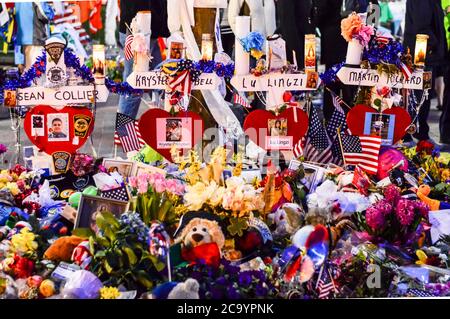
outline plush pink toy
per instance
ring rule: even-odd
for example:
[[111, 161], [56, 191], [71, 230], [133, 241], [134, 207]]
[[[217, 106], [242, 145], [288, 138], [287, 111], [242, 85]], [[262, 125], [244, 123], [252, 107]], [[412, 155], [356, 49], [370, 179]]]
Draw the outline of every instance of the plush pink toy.
[[399, 169], [405, 172], [409, 171], [408, 170], [408, 162], [406, 158], [403, 153], [398, 150], [388, 147], [386, 147], [381, 149], [379, 157], [379, 163], [377, 176], [379, 180], [381, 180], [389, 175], [389, 171], [393, 169], [397, 165], [400, 163]]

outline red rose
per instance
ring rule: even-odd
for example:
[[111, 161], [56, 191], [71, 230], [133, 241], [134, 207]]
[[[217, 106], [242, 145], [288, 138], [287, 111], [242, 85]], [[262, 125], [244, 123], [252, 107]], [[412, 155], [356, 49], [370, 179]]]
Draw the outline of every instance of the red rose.
[[34, 263], [32, 260], [25, 257], [21, 257], [15, 254], [14, 259], [15, 261], [13, 267], [14, 274], [16, 278], [26, 278], [31, 276], [34, 270]]

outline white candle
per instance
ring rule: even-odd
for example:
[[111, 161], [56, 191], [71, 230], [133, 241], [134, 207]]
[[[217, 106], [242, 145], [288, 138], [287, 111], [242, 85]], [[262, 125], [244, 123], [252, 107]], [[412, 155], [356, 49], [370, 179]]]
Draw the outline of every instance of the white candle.
[[245, 75], [249, 73], [250, 65], [250, 54], [245, 51], [242, 45], [239, 40], [247, 36], [250, 32], [250, 16], [237, 16], [236, 19], [236, 31], [235, 38], [236, 36], [235, 45], [235, 75]]
[[95, 79], [95, 83], [98, 84], [104, 84], [105, 77], [106, 73], [106, 67], [105, 50], [105, 46], [103, 45], [93, 45], [93, 74]]
[[295, 67], [296, 68], [298, 67], [296, 54], [295, 50], [292, 51], [293, 55], [293, 64]]
[[349, 65], [360, 65], [362, 59], [362, 55], [364, 47], [363, 47], [357, 39], [352, 39], [348, 44], [346, 59], [346, 64]]
[[139, 11], [136, 15], [135, 19], [136, 19], [136, 30], [132, 30], [135, 32], [142, 33], [145, 37], [146, 47], [148, 48], [148, 52], [142, 53], [136, 53], [134, 61], [134, 70], [138, 72], [144, 72], [148, 71], [150, 62], [150, 48], [151, 26], [151, 11]]

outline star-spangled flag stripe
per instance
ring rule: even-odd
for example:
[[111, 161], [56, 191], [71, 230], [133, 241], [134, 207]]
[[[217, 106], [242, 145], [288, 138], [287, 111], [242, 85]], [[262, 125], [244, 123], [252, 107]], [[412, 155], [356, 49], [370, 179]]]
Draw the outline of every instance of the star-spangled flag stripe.
[[246, 108], [251, 108], [251, 106], [249, 102], [248, 102], [246, 98], [242, 97], [238, 92], [235, 92], [233, 96], [233, 100], [234, 104], [237, 104], [242, 106]]
[[414, 288], [411, 288], [407, 290], [407, 295], [409, 295], [413, 297], [434, 297], [436, 296], [426, 290], [422, 290]]
[[345, 161], [347, 165], [358, 165], [364, 170], [368, 173], [372, 174], [376, 174], [378, 169], [378, 164], [379, 152], [381, 145], [381, 136], [359, 136], [343, 135], [342, 138], [343, 149]]
[[131, 60], [133, 57], [133, 52], [131, 48], [132, 43], [134, 39], [134, 37], [132, 34], [128, 34], [126, 38], [124, 47], [124, 51], [125, 59], [127, 60]]
[[137, 121], [130, 117], [126, 115], [121, 113], [117, 113], [116, 122], [116, 132], [122, 146], [124, 152], [129, 152], [141, 149], [143, 145], [141, 136], [138, 127]]
[[309, 120], [309, 127], [305, 145], [304, 150], [304, 156], [306, 160], [319, 163], [326, 163], [331, 162], [332, 158], [333, 158], [331, 150], [332, 144], [330, 141], [325, 129], [323, 125], [320, 121], [317, 112], [314, 107], [311, 107], [310, 115]]

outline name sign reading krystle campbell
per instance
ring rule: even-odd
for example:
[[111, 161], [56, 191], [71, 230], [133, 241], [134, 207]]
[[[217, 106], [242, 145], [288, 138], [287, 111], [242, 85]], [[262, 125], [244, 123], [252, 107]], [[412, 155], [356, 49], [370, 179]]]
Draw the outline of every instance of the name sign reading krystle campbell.
[[[166, 89], [168, 84], [169, 76], [161, 71], [150, 71], [146, 72], [133, 72], [128, 76], [127, 81], [133, 88], [138, 89]], [[203, 73], [197, 80], [192, 82], [192, 90], [216, 90], [220, 82], [220, 78], [214, 73]]]
[[424, 88], [424, 82], [427, 82], [424, 78], [424, 72], [414, 72], [407, 80], [404, 75], [400, 72], [389, 74], [384, 73], [380, 74], [374, 69], [366, 69], [347, 67], [343, 66], [337, 74], [338, 78], [346, 85], [366, 86], [384, 86], [396, 88], [416, 89], [421, 90]]
[[76, 104], [93, 103], [94, 99], [98, 102], [106, 102], [109, 94], [108, 89], [103, 85], [91, 86], [93, 85], [87, 85], [83, 86], [67, 86], [59, 88], [48, 88], [39, 86], [20, 89], [17, 90], [17, 105], [23, 105], [21, 106], [43, 104], [57, 106], [63, 106], [69, 104]]

